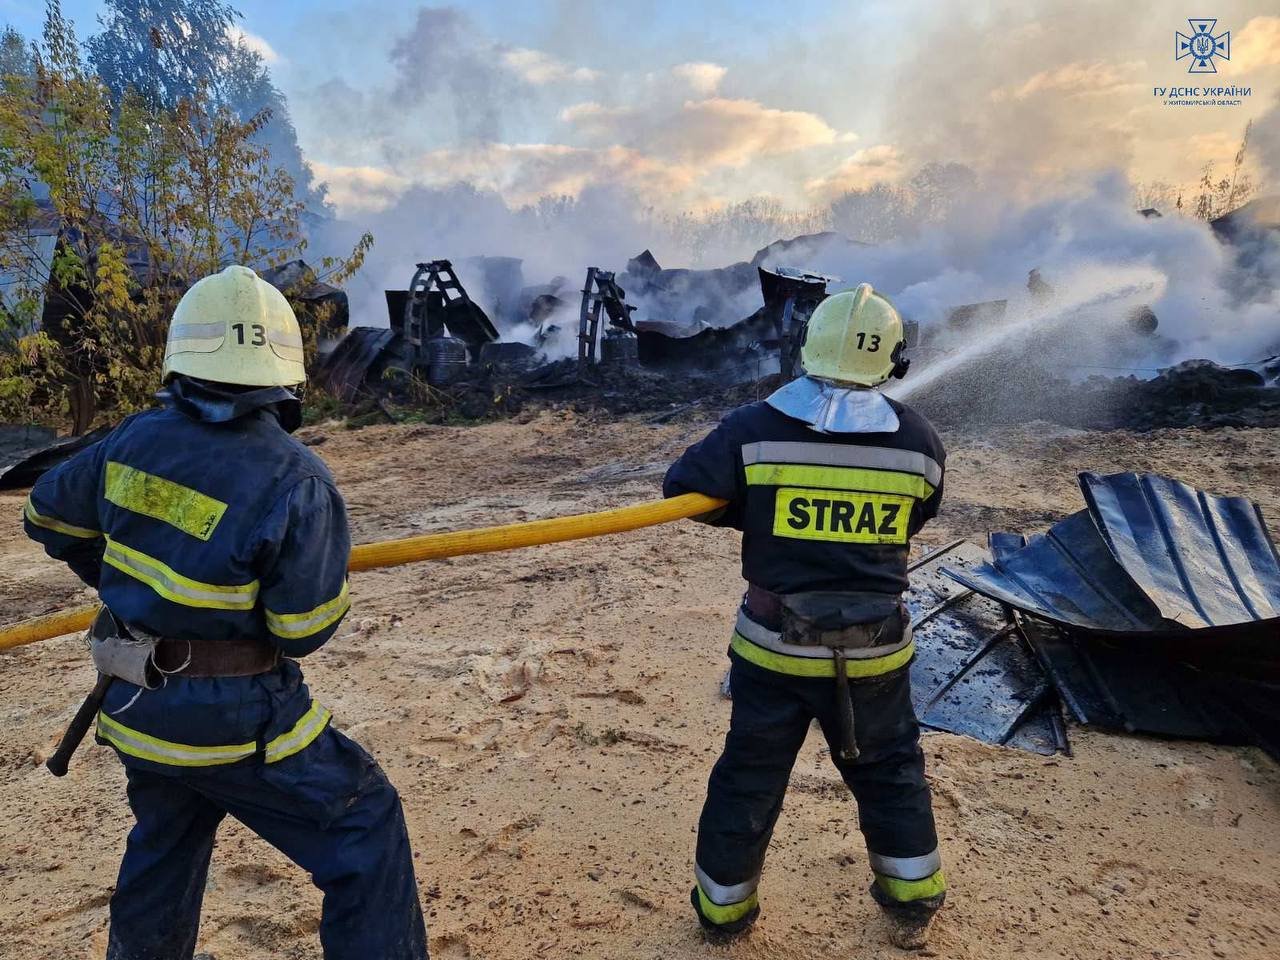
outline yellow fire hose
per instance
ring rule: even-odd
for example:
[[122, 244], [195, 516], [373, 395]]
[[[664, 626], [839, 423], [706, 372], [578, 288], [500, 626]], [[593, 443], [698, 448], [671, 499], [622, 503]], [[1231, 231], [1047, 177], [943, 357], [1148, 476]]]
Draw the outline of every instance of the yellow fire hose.
[[[505, 550], [619, 533], [701, 515], [723, 506], [725, 501], [698, 494], [684, 495], [605, 511], [520, 523], [427, 535], [358, 545], [352, 548], [349, 570], [360, 571], [426, 560]], [[87, 629], [99, 609], [97, 605], [87, 605], [20, 622], [0, 629], [0, 651]]]

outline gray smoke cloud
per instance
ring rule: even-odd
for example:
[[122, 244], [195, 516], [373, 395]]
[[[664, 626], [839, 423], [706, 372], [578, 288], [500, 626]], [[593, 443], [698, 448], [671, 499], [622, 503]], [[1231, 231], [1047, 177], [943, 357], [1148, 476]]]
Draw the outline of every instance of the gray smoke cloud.
[[[1280, 256], [1274, 231], [1249, 238], [1247, 256], [1220, 241], [1207, 224], [1165, 209], [1162, 219], [1138, 216], [1129, 171], [1144, 155], [1186, 148], [1229, 164], [1239, 135], [1189, 140], [1184, 113], [1151, 110], [1150, 78], [1175, 79], [1178, 73], [1121, 54], [1157, 26], [1162, 37], [1179, 24], [1149, 5], [1007, 5], [981, 11], [943, 6], [906, 37], [902, 73], [883, 79], [892, 94], [882, 144], [861, 145], [841, 167], [813, 178], [814, 208], [803, 215], [768, 205], [680, 217], [668, 199], [700, 165], [746, 163], [765, 144], [797, 136], [816, 149], [838, 149], [844, 133], [813, 114], [775, 109], [720, 95], [725, 70], [713, 64], [686, 64], [635, 83], [649, 95], [619, 106], [600, 92], [627, 86], [538, 51], [505, 47], [478, 34], [464, 13], [452, 8], [424, 10], [391, 48], [395, 77], [391, 92], [328, 90], [353, 131], [367, 131], [391, 169], [370, 167], [349, 184], [383, 206], [328, 228], [320, 246], [337, 248], [365, 228], [375, 233], [376, 247], [352, 288], [355, 323], [385, 324], [384, 288], [403, 288], [419, 260], [499, 254], [523, 258], [526, 284], [563, 276], [572, 298], [588, 265], [617, 270], [646, 247], [666, 266], [718, 266], [746, 258], [774, 238], [832, 228], [875, 244], [860, 250], [834, 244], [788, 265], [840, 276], [844, 287], [868, 280], [926, 327], [937, 325], [959, 304], [1008, 298], [1010, 322], [1064, 324], [1062, 365], [1085, 373], [1123, 366], [1152, 367], [1195, 356], [1233, 363], [1278, 350]], [[593, 99], [562, 110], [562, 122], [581, 138], [574, 144], [503, 143], [555, 86], [597, 82]], [[1255, 120], [1248, 155], [1262, 189], [1280, 182], [1280, 106], [1273, 105]], [[1146, 305], [1160, 318], [1160, 333], [1139, 356], [1118, 347], [1112, 318]], [[432, 139], [450, 147], [423, 156], [403, 117], [444, 116]], [[1265, 42], [1243, 44], [1233, 68], [1274, 70]], [[1032, 300], [1025, 284], [1033, 267], [1056, 289], [1056, 312]], [[725, 304], [715, 322], [731, 323], [759, 304], [750, 291]], [[1082, 23], [1107, 22], [1095, 48], [1079, 44]], [[454, 185], [415, 185], [415, 170], [429, 169], [434, 178], [455, 177]], [[1117, 101], [1140, 103], [1145, 112], [1118, 123]], [[1240, 36], [1266, 39], [1268, 18], [1256, 18]], [[660, 319], [658, 305], [640, 301], [637, 319]], [[1081, 354], [1079, 333], [1097, 326], [1091, 349]], [[387, 126], [385, 100], [396, 104], [397, 125]]]
[[484, 40], [466, 15], [454, 7], [425, 8], [418, 9], [412, 28], [393, 43], [390, 54], [396, 73], [389, 100], [404, 105], [404, 116], [430, 116], [435, 123], [446, 122], [451, 124], [442, 140], [453, 142], [489, 142], [502, 140], [506, 115], [525, 101], [527, 90], [510, 71], [501, 68], [497, 46]]

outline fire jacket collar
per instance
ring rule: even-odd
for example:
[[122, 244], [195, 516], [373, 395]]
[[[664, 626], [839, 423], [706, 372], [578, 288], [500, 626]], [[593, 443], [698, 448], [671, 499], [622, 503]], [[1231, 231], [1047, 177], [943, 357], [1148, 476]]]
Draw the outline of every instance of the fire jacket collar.
[[194, 420], [209, 423], [221, 423], [230, 422], [262, 409], [275, 416], [285, 430], [291, 433], [301, 425], [301, 404], [297, 396], [287, 388], [269, 386], [238, 391], [213, 382], [177, 375], [157, 393], [158, 399]]
[[801, 421], [821, 433], [892, 433], [899, 429], [899, 418], [891, 403], [880, 393], [874, 389], [845, 387], [804, 375], [783, 386], [766, 398], [767, 404], [785, 415]]

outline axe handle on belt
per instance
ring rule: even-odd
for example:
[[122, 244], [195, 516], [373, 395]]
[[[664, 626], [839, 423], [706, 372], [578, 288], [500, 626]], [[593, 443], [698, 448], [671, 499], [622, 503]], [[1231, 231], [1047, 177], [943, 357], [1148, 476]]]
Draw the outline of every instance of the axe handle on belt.
[[836, 699], [837, 719], [840, 734], [839, 759], [849, 763], [857, 760], [860, 754], [857, 744], [854, 714], [850, 688], [847, 672], [847, 659], [842, 648], [833, 648], [833, 660], [836, 673]]
[[54, 776], [63, 777], [67, 772], [70, 759], [86, 735], [102, 705], [113, 678], [104, 674], [99, 674], [93, 689], [83, 702], [67, 728], [53, 755], [48, 758], [45, 765]]

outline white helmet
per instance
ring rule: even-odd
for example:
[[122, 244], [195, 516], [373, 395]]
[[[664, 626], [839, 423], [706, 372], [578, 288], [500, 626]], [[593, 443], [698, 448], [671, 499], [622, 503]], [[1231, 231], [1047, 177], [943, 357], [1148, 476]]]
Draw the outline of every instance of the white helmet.
[[861, 283], [855, 290], [836, 293], [823, 300], [810, 317], [801, 351], [801, 364], [808, 375], [822, 379], [865, 387], [876, 387], [894, 376], [905, 375], [907, 362], [901, 356], [905, 343], [904, 327], [899, 314], [887, 298], [875, 292], [869, 283]]
[[221, 383], [255, 386], [295, 386], [305, 381], [303, 340], [299, 324], [286, 298], [248, 267], [234, 265], [198, 281], [185, 293], [175, 309], [166, 344], [163, 375], [181, 374]]

